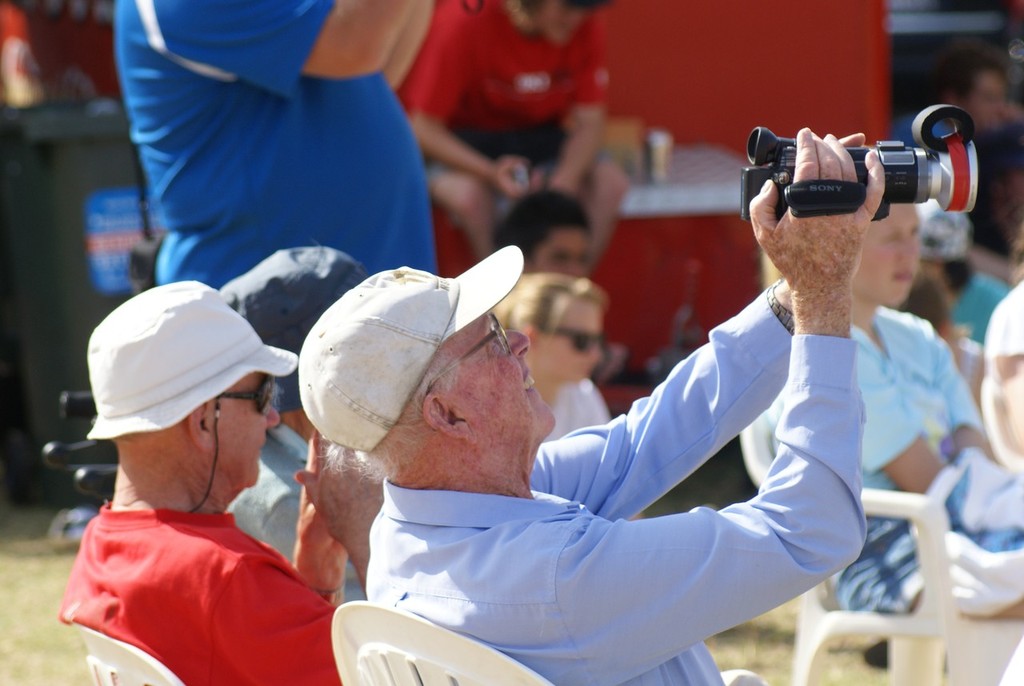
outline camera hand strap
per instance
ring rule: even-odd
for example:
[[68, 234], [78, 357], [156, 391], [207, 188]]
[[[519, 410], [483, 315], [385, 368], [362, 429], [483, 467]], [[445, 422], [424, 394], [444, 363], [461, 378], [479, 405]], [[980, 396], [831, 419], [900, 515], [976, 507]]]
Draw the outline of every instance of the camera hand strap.
[[855, 181], [829, 180], [825, 179], [796, 182], [786, 187], [784, 193], [786, 201], [793, 216], [797, 218], [855, 213], [866, 200], [866, 186]]

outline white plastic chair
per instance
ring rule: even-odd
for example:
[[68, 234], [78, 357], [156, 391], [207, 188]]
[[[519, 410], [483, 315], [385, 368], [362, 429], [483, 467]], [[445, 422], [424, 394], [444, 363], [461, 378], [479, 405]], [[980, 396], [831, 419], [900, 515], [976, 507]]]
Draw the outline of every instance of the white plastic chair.
[[[904, 615], [840, 610], [835, 599], [832, 579], [824, 582], [802, 595], [797, 627], [792, 682], [794, 686], [818, 684], [825, 664], [825, 646], [832, 639], [845, 636], [884, 637], [889, 641], [889, 677], [894, 686], [937, 686], [942, 683], [944, 656], [948, 672], [948, 686], [984, 686], [997, 683], [1014, 650], [1024, 633], [1024, 621], [971, 618], [960, 613], [954, 600], [949, 558], [944, 544], [949, 524], [944, 507], [920, 494], [864, 488], [861, 499], [868, 515], [906, 519], [912, 524], [925, 593], [914, 612]], [[774, 455], [774, 443], [770, 424], [762, 417], [741, 432], [741, 446], [751, 479], [760, 484]]]
[[1011, 658], [1001, 679], [998, 686], [1018, 686], [1024, 683], [1024, 640], [1018, 646]]
[[86, 660], [95, 686], [185, 686], [183, 681], [155, 658], [137, 647], [113, 638], [81, 625], [75, 624], [85, 643], [88, 653]]
[[1002, 393], [997, 382], [987, 376], [982, 380], [981, 393], [981, 407], [986, 433], [991, 445], [994, 457], [1008, 469], [1017, 472], [1024, 471], [1024, 448], [1018, 439], [1018, 435], [1009, 421]]
[[334, 653], [342, 683], [351, 686], [551, 686], [550, 682], [504, 654], [481, 643], [438, 626], [412, 613], [363, 601], [352, 601], [339, 606], [335, 612], [332, 627], [332, 638]]

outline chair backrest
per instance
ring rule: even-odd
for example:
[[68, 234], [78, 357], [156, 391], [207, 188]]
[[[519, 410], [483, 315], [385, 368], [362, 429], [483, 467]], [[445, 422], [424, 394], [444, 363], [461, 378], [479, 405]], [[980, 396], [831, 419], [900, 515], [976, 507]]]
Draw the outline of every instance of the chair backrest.
[[1021, 641], [1012, 656], [999, 682], [999, 686], [1018, 686], [1024, 682], [1024, 641]]
[[993, 450], [994, 457], [1007, 468], [1013, 471], [1024, 471], [1024, 449], [1009, 419], [1001, 389], [996, 381], [987, 376], [982, 380], [981, 393], [981, 409], [987, 435]]
[[105, 635], [89, 628], [76, 624], [88, 650], [87, 664], [95, 686], [184, 686], [184, 682], [155, 658], [137, 647]]
[[481, 643], [438, 626], [412, 613], [363, 601], [352, 601], [338, 606], [333, 619], [332, 636], [335, 657], [342, 683], [349, 686], [550, 686], [550, 682], [504, 654]]

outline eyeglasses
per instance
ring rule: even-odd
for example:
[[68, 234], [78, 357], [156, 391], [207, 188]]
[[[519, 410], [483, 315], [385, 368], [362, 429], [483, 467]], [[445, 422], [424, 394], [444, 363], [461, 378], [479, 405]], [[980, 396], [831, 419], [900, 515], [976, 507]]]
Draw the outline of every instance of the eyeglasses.
[[465, 353], [458, 358], [447, 365], [437, 374], [431, 382], [430, 387], [441, 377], [449, 372], [466, 359], [481, 349], [491, 341], [496, 338], [504, 355], [509, 356], [513, 354], [505, 331], [493, 313], [488, 313], [488, 318], [490, 330], [486, 335]]
[[568, 338], [573, 348], [578, 352], [583, 353], [595, 346], [602, 347], [606, 338], [603, 333], [592, 333], [575, 329], [559, 327], [550, 332], [551, 334], [564, 336]]
[[215, 397], [218, 399], [225, 398], [229, 399], [252, 400], [256, 401], [257, 409], [262, 415], [267, 416], [272, 408], [276, 394], [276, 382], [273, 376], [268, 375], [258, 389], [248, 392], [224, 392]]

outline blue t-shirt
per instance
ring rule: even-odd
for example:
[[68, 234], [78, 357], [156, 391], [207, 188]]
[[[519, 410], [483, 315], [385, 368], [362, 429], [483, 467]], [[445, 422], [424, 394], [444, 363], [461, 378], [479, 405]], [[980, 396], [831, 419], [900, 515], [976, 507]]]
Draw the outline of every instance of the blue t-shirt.
[[344, 250], [362, 262], [370, 273], [400, 266], [437, 270], [426, 183], [418, 147], [399, 102], [380, 72], [347, 80], [305, 77], [300, 73], [333, 2], [329, 0], [250, 0], [241, 4], [215, 0], [198, 5], [151, 0], [116, 2], [115, 39], [120, 81], [132, 129], [153, 192], [159, 200], [169, 232], [157, 262], [157, 282], [197, 279], [217, 288], [280, 248], [320, 244]]
[[954, 305], [951, 315], [954, 322], [958, 325], [965, 326], [969, 331], [969, 338], [983, 345], [989, 321], [995, 308], [1009, 292], [1009, 286], [1000, 280], [982, 273], [974, 273], [970, 279]]

